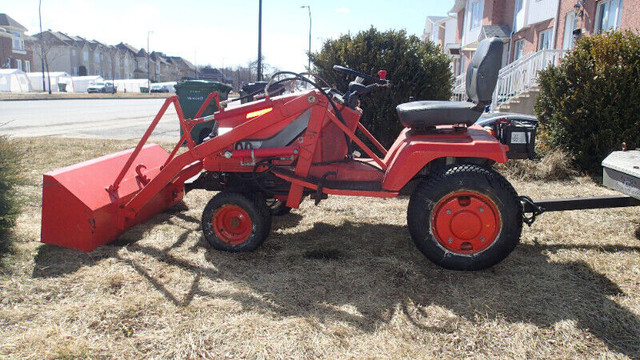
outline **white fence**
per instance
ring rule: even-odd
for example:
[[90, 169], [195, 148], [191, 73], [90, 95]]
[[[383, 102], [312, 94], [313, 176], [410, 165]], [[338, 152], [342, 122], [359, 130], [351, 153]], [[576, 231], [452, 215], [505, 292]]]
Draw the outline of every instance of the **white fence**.
[[[499, 72], [497, 83], [493, 95], [491, 106], [491, 111], [494, 111], [501, 104], [517, 96], [523, 92], [537, 85], [538, 73], [550, 65], [559, 65], [560, 59], [566, 54], [567, 50], [562, 50], [548, 49], [528, 54], [501, 69]], [[464, 73], [456, 78], [454, 85], [452, 101], [462, 101], [466, 100], [466, 87]]]

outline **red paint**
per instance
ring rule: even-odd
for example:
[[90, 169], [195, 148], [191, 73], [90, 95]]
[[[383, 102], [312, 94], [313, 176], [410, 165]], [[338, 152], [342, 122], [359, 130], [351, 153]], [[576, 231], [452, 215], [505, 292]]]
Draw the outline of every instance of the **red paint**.
[[249, 215], [244, 209], [236, 205], [230, 204], [223, 206], [216, 211], [212, 219], [212, 224], [213, 230], [217, 238], [230, 245], [239, 245], [245, 242], [251, 235], [253, 224]]
[[431, 225], [434, 236], [441, 246], [454, 253], [471, 255], [483, 251], [494, 243], [501, 229], [501, 220], [497, 207], [493, 201], [481, 194], [469, 191], [463, 191], [448, 195], [438, 202], [434, 208], [431, 220]]

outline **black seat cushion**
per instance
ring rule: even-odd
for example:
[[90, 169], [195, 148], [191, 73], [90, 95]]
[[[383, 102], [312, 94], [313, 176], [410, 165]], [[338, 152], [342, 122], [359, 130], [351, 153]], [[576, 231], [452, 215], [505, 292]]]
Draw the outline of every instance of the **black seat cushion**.
[[470, 102], [431, 101], [416, 101], [398, 105], [396, 109], [400, 120], [403, 125], [408, 128], [427, 128], [434, 127], [438, 125], [449, 125], [464, 124], [468, 126], [472, 125], [480, 116], [484, 109]]

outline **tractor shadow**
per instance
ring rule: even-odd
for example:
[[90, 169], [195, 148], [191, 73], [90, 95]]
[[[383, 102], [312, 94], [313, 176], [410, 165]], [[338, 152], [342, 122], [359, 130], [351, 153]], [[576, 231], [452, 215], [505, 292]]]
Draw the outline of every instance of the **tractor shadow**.
[[[620, 252], [640, 252], [640, 246], [557, 245], [533, 244], [521, 245], [502, 263], [488, 270], [476, 272], [460, 272], [444, 270], [432, 264], [416, 250], [405, 226], [348, 222], [338, 226], [318, 222], [310, 229], [301, 232], [275, 231], [260, 249], [252, 253], [224, 253], [211, 249], [201, 235], [197, 241], [185, 240], [193, 229], [186, 229], [170, 248], [160, 248], [135, 242], [127, 244], [127, 251], [142, 253], [155, 261], [176, 266], [193, 274], [187, 292], [177, 293], [135, 260], [124, 258], [118, 253], [120, 246], [104, 246], [89, 254], [78, 256], [79, 252], [43, 245], [37, 255], [34, 276], [56, 277], [95, 263], [101, 257], [113, 257], [125, 262], [169, 301], [178, 306], [188, 306], [197, 298], [223, 298], [235, 301], [245, 310], [272, 313], [284, 317], [307, 317], [310, 324], [342, 322], [366, 332], [376, 332], [383, 324], [388, 324], [399, 311], [416, 327], [425, 331], [448, 333], [456, 329], [431, 314], [429, 309], [434, 306], [445, 308], [466, 321], [477, 322], [478, 313], [490, 321], [497, 319], [515, 324], [530, 323], [542, 328], [552, 329], [559, 322], [567, 320], [601, 340], [612, 350], [632, 358], [640, 358], [640, 317], [613, 301], [610, 297], [625, 296], [619, 286], [581, 261], [553, 262], [547, 254], [574, 249], [579, 250], [599, 251], [605, 255]], [[249, 287], [255, 293], [214, 291], [211, 284], [218, 281], [230, 282]], [[182, 247], [200, 251], [206, 262], [174, 255], [170, 250]], [[274, 229], [291, 228], [300, 221], [295, 213], [281, 218], [274, 218]], [[63, 260], [65, 272], [55, 264]], [[46, 273], [36, 273], [37, 268], [46, 269]]]

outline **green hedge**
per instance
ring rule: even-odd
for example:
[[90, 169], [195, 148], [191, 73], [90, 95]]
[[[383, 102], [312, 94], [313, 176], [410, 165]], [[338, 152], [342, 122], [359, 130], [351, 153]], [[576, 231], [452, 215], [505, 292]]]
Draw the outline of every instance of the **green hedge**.
[[16, 196], [16, 186], [20, 180], [19, 165], [19, 154], [12, 145], [7, 137], [0, 136], [0, 252], [6, 251], [9, 247], [10, 237], [6, 235], [10, 229], [14, 226], [16, 218], [19, 212], [19, 208]]
[[329, 40], [324, 43], [320, 52], [311, 55], [317, 73], [340, 91], [346, 91], [349, 82], [355, 79], [332, 70], [333, 65], [340, 65], [375, 76], [380, 69], [387, 70], [391, 88], [363, 96], [361, 106], [364, 111], [361, 121], [383, 145], [390, 146], [402, 128], [395, 111], [397, 104], [408, 102], [411, 96], [416, 100], [445, 100], [450, 98], [453, 81], [448, 57], [432, 42], [425, 43], [415, 36], [408, 36], [404, 30], [380, 32], [373, 27], [366, 31], [360, 32], [354, 36], [347, 34], [336, 40]]
[[601, 172], [600, 162], [612, 151], [621, 149], [621, 143], [626, 142], [629, 148], [640, 147], [640, 37], [629, 31], [617, 31], [583, 38], [576, 43], [576, 47], [565, 56], [558, 67], [551, 67], [541, 72], [539, 82], [541, 90], [535, 107], [542, 129], [551, 148], [558, 147], [568, 150], [580, 168], [593, 174]]

